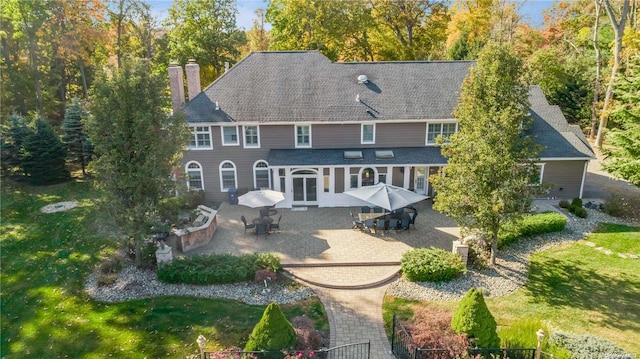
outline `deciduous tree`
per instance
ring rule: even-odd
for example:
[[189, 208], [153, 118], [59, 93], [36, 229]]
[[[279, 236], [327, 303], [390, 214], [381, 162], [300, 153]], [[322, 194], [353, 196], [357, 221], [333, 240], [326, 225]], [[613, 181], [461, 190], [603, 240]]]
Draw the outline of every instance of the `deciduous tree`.
[[499, 229], [505, 222], [519, 218], [527, 207], [536, 187], [531, 185], [530, 180], [537, 170], [534, 163], [539, 149], [524, 131], [529, 127], [531, 120], [528, 114], [528, 88], [521, 79], [522, 69], [521, 61], [505, 46], [491, 45], [482, 52], [476, 66], [464, 81], [459, 102], [453, 113], [459, 124], [459, 131], [449, 137], [442, 147], [442, 153], [448, 160], [448, 164], [438, 175], [432, 176], [431, 180], [438, 195], [433, 208], [449, 215], [463, 227], [488, 233], [491, 246], [491, 263], [495, 265], [495, 256]]
[[186, 143], [186, 126], [183, 116], [169, 116], [169, 102], [165, 90], [167, 86], [163, 77], [152, 75], [147, 62], [130, 63], [124, 60], [122, 68], [112, 70], [112, 75], [102, 74], [94, 86], [88, 125], [89, 138], [95, 146], [96, 160], [92, 162], [96, 170], [98, 188], [104, 191], [105, 195], [104, 207], [129, 236], [134, 238], [137, 265], [141, 265], [141, 247], [142, 241], [150, 226], [149, 219], [160, 199], [168, 197], [175, 183], [171, 179], [171, 172], [177, 162]]

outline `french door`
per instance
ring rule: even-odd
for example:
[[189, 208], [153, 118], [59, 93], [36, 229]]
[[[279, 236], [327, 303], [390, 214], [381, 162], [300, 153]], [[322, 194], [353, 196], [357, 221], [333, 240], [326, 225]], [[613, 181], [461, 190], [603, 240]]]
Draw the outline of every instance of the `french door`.
[[307, 171], [297, 171], [292, 174], [293, 188], [293, 205], [317, 205], [318, 201], [317, 196], [317, 175], [315, 172], [306, 170]]

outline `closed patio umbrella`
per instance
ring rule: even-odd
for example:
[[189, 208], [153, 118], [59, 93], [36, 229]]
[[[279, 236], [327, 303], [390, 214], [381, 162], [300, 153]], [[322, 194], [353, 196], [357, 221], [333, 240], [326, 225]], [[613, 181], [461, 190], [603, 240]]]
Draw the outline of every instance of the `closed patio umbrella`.
[[252, 208], [272, 206], [281, 201], [284, 200], [284, 196], [281, 192], [270, 190], [254, 190], [242, 195], [238, 197], [238, 204], [250, 207]]
[[427, 196], [421, 195], [403, 188], [383, 183], [379, 183], [372, 186], [365, 186], [352, 190], [343, 192], [343, 193], [362, 200], [376, 206], [384, 208], [390, 211], [401, 208], [428, 198]]

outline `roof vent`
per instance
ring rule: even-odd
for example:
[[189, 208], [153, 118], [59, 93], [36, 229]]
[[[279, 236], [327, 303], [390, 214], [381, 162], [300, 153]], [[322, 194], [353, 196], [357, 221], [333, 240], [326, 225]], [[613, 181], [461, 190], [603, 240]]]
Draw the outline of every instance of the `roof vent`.
[[220, 110], [219, 102], [217, 100], [215, 103], [215, 110]]
[[357, 79], [358, 81], [358, 83], [367, 83], [368, 81], [368, 80], [367, 76], [363, 74], [364, 75], [359, 75]]

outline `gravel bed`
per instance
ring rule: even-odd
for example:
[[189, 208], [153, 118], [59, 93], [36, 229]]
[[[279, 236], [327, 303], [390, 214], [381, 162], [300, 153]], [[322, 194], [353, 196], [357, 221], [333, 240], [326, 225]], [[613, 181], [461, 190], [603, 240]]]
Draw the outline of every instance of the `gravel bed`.
[[482, 289], [486, 297], [497, 297], [509, 294], [520, 288], [526, 283], [529, 258], [534, 253], [558, 245], [583, 239], [601, 222], [624, 224], [629, 224], [597, 210], [587, 209], [588, 216], [584, 219], [568, 214], [567, 223], [564, 231], [546, 234], [520, 240], [516, 245], [512, 245], [505, 249], [498, 251], [496, 259], [496, 265], [492, 268], [481, 270], [469, 269], [466, 274], [459, 277], [452, 281], [439, 284], [427, 282], [410, 282], [402, 278], [391, 284], [387, 291], [388, 295], [416, 300], [448, 301], [461, 299], [471, 287]]
[[209, 285], [168, 284], [158, 281], [155, 271], [138, 269], [133, 265], [128, 265], [119, 273], [117, 281], [111, 285], [98, 287], [95, 275], [90, 275], [85, 284], [85, 289], [88, 294], [95, 299], [106, 302], [119, 302], [152, 297], [173, 295], [202, 297], [207, 298], [223, 298], [241, 301], [253, 305], [264, 305], [274, 302], [282, 304], [303, 300], [316, 294], [310, 288], [294, 283], [267, 283], [267, 287], [253, 283]]

